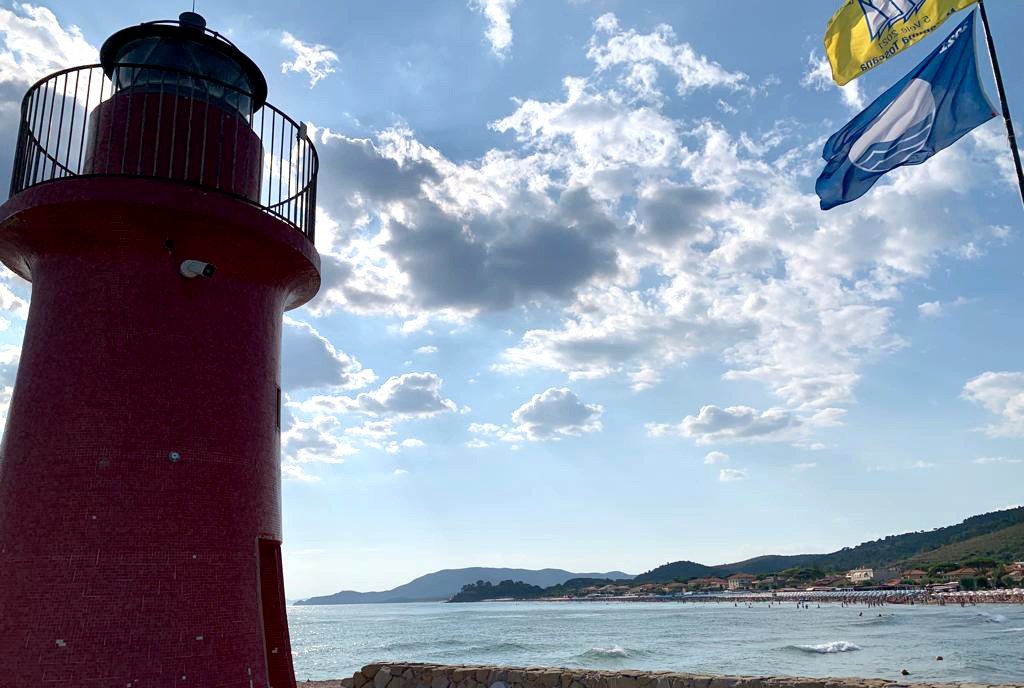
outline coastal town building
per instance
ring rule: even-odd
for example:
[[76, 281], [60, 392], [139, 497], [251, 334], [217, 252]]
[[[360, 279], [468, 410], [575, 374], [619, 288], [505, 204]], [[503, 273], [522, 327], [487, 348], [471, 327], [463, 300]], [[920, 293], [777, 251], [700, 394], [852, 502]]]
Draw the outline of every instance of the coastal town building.
[[900, 579], [900, 574], [898, 570], [889, 567], [873, 568], [864, 567], [850, 570], [845, 576], [848, 581], [855, 583], [886, 582]]
[[928, 576], [928, 572], [920, 569], [911, 569], [913, 570], [904, 571], [901, 578], [917, 583], [924, 581]]
[[690, 589], [726, 589], [728, 586], [728, 580], [716, 577], [692, 578], [686, 583]]
[[856, 583], [861, 582], [869, 582], [874, 580], [875, 573], [873, 569], [869, 568], [861, 568], [857, 569], [853, 569], [847, 572], [846, 577], [849, 581]]
[[940, 576], [942, 580], [950, 582], [959, 580], [965, 578], [977, 577], [980, 572], [977, 568], [971, 567], [963, 567], [945, 573]]
[[756, 580], [756, 576], [745, 573], [738, 573], [731, 576], [727, 579], [728, 590], [742, 590], [749, 589]]

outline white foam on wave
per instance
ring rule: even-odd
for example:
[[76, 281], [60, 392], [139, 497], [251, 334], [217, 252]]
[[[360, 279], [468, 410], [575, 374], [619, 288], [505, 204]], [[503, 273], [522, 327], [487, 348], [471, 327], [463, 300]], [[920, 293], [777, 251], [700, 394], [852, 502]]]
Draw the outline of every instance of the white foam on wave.
[[1003, 623], [1007, 620], [1005, 616], [1000, 614], [991, 614], [987, 612], [979, 612], [978, 616], [982, 618], [984, 621], [992, 623]]
[[855, 651], [861, 650], [861, 647], [853, 643], [845, 641], [835, 641], [816, 645], [796, 645], [795, 648], [802, 651], [823, 654], [830, 654]]
[[609, 648], [590, 648], [585, 654], [593, 656], [604, 657], [628, 657], [629, 653], [626, 649], [616, 646]]

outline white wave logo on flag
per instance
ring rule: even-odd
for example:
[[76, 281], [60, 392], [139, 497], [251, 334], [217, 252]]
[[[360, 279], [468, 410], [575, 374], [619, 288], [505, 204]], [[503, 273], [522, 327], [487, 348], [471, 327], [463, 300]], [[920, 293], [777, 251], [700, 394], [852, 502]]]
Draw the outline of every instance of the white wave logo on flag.
[[881, 114], [850, 148], [848, 158], [853, 165], [869, 173], [880, 174], [912, 161], [913, 156], [924, 148], [927, 143], [935, 122], [936, 104], [930, 83], [920, 79], [913, 79], [899, 96], [883, 110]]
[[858, 0], [864, 13], [872, 40], [876, 39], [883, 31], [891, 26], [896, 22], [902, 20], [907, 20], [923, 6], [925, 0]]

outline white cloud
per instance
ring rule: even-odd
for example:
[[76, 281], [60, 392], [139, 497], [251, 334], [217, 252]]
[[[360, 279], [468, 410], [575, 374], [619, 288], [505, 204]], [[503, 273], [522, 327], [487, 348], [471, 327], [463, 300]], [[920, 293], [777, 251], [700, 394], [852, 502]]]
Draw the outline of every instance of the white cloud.
[[661, 378], [660, 374], [657, 370], [648, 368], [641, 368], [636, 370], [631, 371], [628, 376], [631, 382], [631, 389], [636, 392], [639, 392], [653, 387], [660, 382]]
[[[612, 175], [624, 166], [657, 167], [672, 164], [681, 150], [677, 122], [649, 107], [634, 107], [617, 91], [597, 89], [585, 79], [567, 77], [564, 81], [565, 99], [556, 102], [522, 101], [514, 113], [493, 123], [492, 128], [499, 132], [513, 133], [521, 143], [536, 147], [567, 168], [573, 185], [618, 184], [623, 183]], [[603, 173], [609, 175], [603, 180], [599, 179]]]
[[6, 345], [0, 345], [0, 427], [3, 429], [13, 392], [13, 388], [21, 353], [21, 346]]
[[404, 469], [395, 469], [392, 474], [392, 475], [396, 477], [400, 477], [405, 476], [409, 474], [409, 471], [408, 471]]
[[[612, 274], [617, 269], [615, 252], [605, 241], [614, 225], [585, 189], [567, 191], [554, 203], [548, 194], [547, 171], [541, 159], [521, 160], [507, 154], [489, 153], [482, 162], [457, 165], [413, 139], [409, 131], [381, 132], [375, 142], [352, 139], [322, 131], [318, 134], [322, 173], [337, 185], [324, 187], [317, 196], [331, 210], [320, 213], [325, 217], [349, 215], [356, 230], [342, 234], [336, 221], [329, 222], [321, 250], [324, 261], [324, 289], [311, 306], [319, 314], [341, 307], [360, 312], [385, 313], [406, 318], [402, 332], [421, 330], [432, 317], [459, 323], [481, 311], [504, 310], [519, 304], [571, 300], [579, 287], [596, 276]], [[361, 232], [361, 226], [371, 221], [377, 232]]]
[[330, 341], [309, 324], [287, 316], [284, 319], [284, 329], [282, 347], [282, 381], [284, 389], [290, 391], [317, 388], [358, 389], [373, 383], [377, 378], [372, 370], [363, 368], [357, 360], [336, 349]]
[[515, 410], [512, 415], [513, 422], [517, 424], [517, 430], [530, 440], [556, 439], [560, 436], [571, 436], [600, 431], [602, 427], [600, 419], [604, 409], [599, 405], [586, 404], [573, 392], [566, 388], [549, 388]]
[[344, 435], [360, 442], [362, 446], [379, 450], [392, 454], [397, 454], [403, 449], [425, 447], [426, 443], [417, 438], [396, 439], [398, 432], [395, 427], [395, 421], [391, 419], [365, 421], [362, 425], [349, 427], [344, 430]]
[[335, 66], [338, 61], [338, 55], [323, 44], [308, 44], [298, 39], [286, 30], [282, 35], [281, 44], [294, 53], [294, 58], [281, 64], [282, 73], [302, 73], [308, 76], [311, 90], [321, 80], [335, 72]]
[[487, 440], [491, 439], [510, 444], [514, 448], [527, 440], [526, 436], [515, 427], [507, 424], [482, 423], [474, 422], [468, 426], [468, 430], [471, 434], [478, 435], [466, 443], [466, 447], [480, 449], [492, 446]]
[[1024, 460], [1016, 458], [998, 457], [981, 457], [973, 460], [973, 463], [980, 465], [1015, 465], [1024, 463]]
[[982, 430], [991, 437], [1024, 437], [1024, 372], [989, 372], [982, 374], [966, 383], [962, 394], [964, 398], [980, 405], [990, 412], [1001, 418], [997, 423], [986, 425]]
[[717, 106], [722, 112], [726, 114], [733, 115], [738, 114], [739, 110], [723, 99], [719, 99], [717, 102]]
[[485, 448], [491, 445], [485, 438], [492, 438], [502, 442], [512, 444], [514, 450], [523, 441], [542, 441], [559, 440], [566, 437], [601, 431], [603, 409], [600, 405], [584, 403], [574, 392], [565, 388], [550, 388], [536, 395], [512, 413], [512, 424], [470, 423], [469, 432], [477, 436], [465, 444], [470, 448]]
[[[28, 300], [20, 296], [6, 284], [0, 282], [0, 311], [8, 312], [16, 318], [20, 320], [27, 320], [28, 310]], [[26, 284], [21, 278], [15, 276], [5, 268], [3, 270], [9, 273], [9, 281], [13, 282], [17, 280]]]
[[322, 414], [341, 414], [352, 411], [374, 416], [391, 416], [399, 418], [426, 417], [458, 410], [456, 403], [441, 394], [442, 379], [433, 372], [408, 373], [390, 378], [377, 389], [371, 392], [361, 393], [354, 398], [343, 396], [317, 395], [305, 401], [290, 403], [292, 407], [307, 413]]
[[831, 69], [828, 59], [818, 53], [813, 52], [808, 55], [807, 68], [801, 80], [801, 84], [806, 88], [823, 91], [834, 88], [839, 90], [845, 104], [853, 110], [861, 110], [866, 106], [866, 101], [859, 87], [859, 82], [854, 80], [841, 87], [835, 84], [832, 78]]
[[428, 345], [426, 346], [422, 346], [415, 349], [414, 353], [422, 355], [429, 355], [437, 353], [438, 349], [436, 346]]
[[727, 454], [720, 451], [712, 451], [705, 455], [704, 462], [706, 464], [715, 464], [728, 462], [731, 457]]
[[26, 3], [14, 2], [11, 9], [0, 8], [0, 33], [3, 37], [3, 45], [0, 51], [0, 83], [31, 84], [48, 74], [67, 67], [92, 64], [97, 62], [99, 50], [85, 39], [80, 28], [74, 25], [64, 28], [50, 9]]
[[746, 469], [722, 468], [719, 473], [719, 480], [723, 482], [728, 482], [744, 480], [749, 477], [749, 473]]
[[373, 420], [366, 422], [359, 426], [350, 427], [345, 429], [345, 434], [357, 437], [365, 440], [377, 442], [390, 438], [396, 435], [393, 420]]
[[894, 172], [855, 205], [821, 213], [809, 189], [820, 167], [820, 141], [797, 122], [778, 122], [759, 134], [730, 131], [710, 118], [695, 122], [676, 119], [656, 90], [667, 76], [683, 94], [698, 88], [728, 88], [746, 100], [759, 97], [746, 78], [694, 53], [664, 26], [644, 35], [620, 26], [613, 14], [599, 18], [587, 50], [594, 68], [590, 74], [565, 78], [563, 94], [550, 100], [521, 100], [491, 127], [514, 137], [508, 149], [492, 149], [477, 158], [457, 162], [417, 140], [413, 132], [397, 127], [359, 140], [322, 130], [318, 133], [324, 177], [339, 181], [322, 187], [323, 215], [333, 220], [323, 232], [324, 290], [311, 307], [322, 314], [338, 308], [402, 319], [402, 333], [424, 330], [435, 320], [463, 325], [478, 314], [519, 308], [532, 326], [502, 352], [492, 369], [508, 374], [550, 369], [573, 380], [622, 376], [638, 392], [658, 384], [665, 373], [701, 356], [715, 356], [725, 367], [724, 380], [760, 382], [778, 401], [778, 407], [802, 423], [797, 438], [840, 420], [840, 408], [854, 403], [864, 365], [907, 345], [896, 329], [894, 308], [907, 284], [919, 284], [941, 259], [966, 259], [1008, 239], [991, 227], [979, 227], [968, 204], [958, 202], [992, 175], [994, 162], [983, 131], [916, 168]]
[[617, 373], [642, 374], [648, 382], [656, 380], [656, 371], [690, 358], [710, 347], [725, 347], [741, 333], [727, 322], [716, 323], [701, 310], [709, 305], [696, 294], [680, 294], [678, 301], [659, 292], [645, 293], [617, 287], [594, 289], [581, 294], [558, 329], [528, 330], [518, 345], [506, 349], [495, 369], [504, 372], [515, 373], [547, 368], [565, 372], [572, 379], [594, 379]]
[[483, 14], [489, 23], [486, 32], [486, 37], [490, 44], [492, 53], [500, 58], [506, 57], [511, 47], [513, 39], [513, 31], [511, 27], [511, 12], [519, 0], [470, 0], [470, 7]]
[[281, 449], [285, 465], [316, 463], [337, 464], [344, 463], [344, 457], [357, 453], [353, 446], [339, 436], [340, 424], [336, 417], [325, 415], [319, 415], [309, 421], [291, 417], [291, 423], [281, 433]]
[[281, 468], [283, 480], [291, 480], [303, 482], [316, 482], [320, 481], [320, 477], [306, 473], [301, 465], [290, 463], [284, 463]]
[[388, 454], [398, 454], [402, 449], [415, 448], [426, 446], [424, 442], [416, 438], [408, 438], [399, 442], [393, 441], [388, 443], [382, 447]]
[[[998, 171], [997, 178], [1005, 187], [1012, 192], [1018, 193], [1018, 180], [1012, 156], [1007, 151], [1008, 145], [1005, 130], [1001, 125], [993, 127], [980, 127], [974, 130], [970, 135], [975, 144], [989, 155]], [[1013, 231], [1009, 227], [995, 228], [1009, 232]]]
[[919, 460], [911, 464], [903, 464], [899, 465], [891, 464], [885, 464], [871, 465], [866, 467], [867, 472], [871, 473], [884, 472], [892, 472], [912, 470], [929, 470], [934, 468], [938, 465], [933, 462], [923, 460]]
[[648, 433], [653, 437], [675, 435], [694, 439], [699, 444], [711, 444], [717, 442], [743, 442], [788, 441], [794, 438], [794, 433], [804, 422], [800, 419], [782, 408], [773, 408], [760, 412], [750, 407], [738, 406], [723, 408], [712, 405], [703, 406], [697, 416], [687, 416], [678, 424], [647, 424]]
[[963, 297], [958, 297], [952, 301], [946, 302], [936, 301], [923, 303], [918, 305], [918, 310], [921, 317], [937, 317], [945, 313], [948, 308], [966, 305], [977, 302], [977, 299], [970, 299]]
[[812, 470], [817, 468], [817, 463], [813, 462], [806, 462], [800, 463], [793, 464], [792, 468], [797, 471], [803, 471]]
[[[615, 14], [607, 13], [595, 20], [595, 33], [589, 43], [587, 55], [597, 66], [598, 70], [607, 70], [615, 66], [628, 65], [633, 68], [639, 65], [659, 66], [668, 70], [676, 79], [676, 90], [682, 96], [695, 89], [719, 86], [735, 89], [741, 88], [749, 78], [743, 72], [729, 72], [717, 63], [698, 53], [687, 43], [678, 42], [672, 27], [666, 24], [658, 25], [651, 34], [641, 34], [632, 29], [622, 30]], [[639, 79], [649, 92], [652, 78]], [[637, 80], [637, 72], [633, 69], [627, 73], [627, 79]]]
[[[969, 145], [944, 152], [911, 175], [893, 172], [888, 182], [857, 203], [856, 211], [840, 208], [823, 215], [796, 184], [805, 167], [790, 167], [787, 160], [806, 159], [813, 170], [813, 148], [793, 148], [769, 166], [759, 148], [707, 122], [690, 134], [702, 146], [681, 156], [679, 162], [690, 171], [692, 184], [728, 198], [728, 212], [712, 208], [706, 221], [713, 236], [710, 249], [681, 245], [669, 254], [634, 246], [613, 280], [581, 291], [558, 326], [527, 331], [519, 344], [505, 350], [496, 369], [508, 373], [544, 368], [562, 371], [572, 379], [630, 375], [639, 370], [651, 375], [704, 353], [718, 354], [729, 368], [724, 379], [763, 382], [787, 407], [808, 411], [853, 403], [863, 361], [901, 348], [907, 343], [892, 331], [893, 311], [889, 303], [899, 297], [901, 285], [926, 275], [939, 256], [957, 255], [964, 239], [947, 212], [949, 193], [958, 194], [956, 168], [991, 166]], [[626, 278], [649, 266], [664, 278], [659, 284], [638, 290]], [[971, 235], [983, 243], [988, 228]], [[917, 194], [930, 200], [923, 206]]]
[[356, 408], [362, 412], [374, 415], [391, 414], [399, 416], [429, 416], [457, 410], [456, 403], [441, 394], [442, 378], [432, 373], [410, 373], [390, 378], [376, 391], [358, 395], [355, 400]]

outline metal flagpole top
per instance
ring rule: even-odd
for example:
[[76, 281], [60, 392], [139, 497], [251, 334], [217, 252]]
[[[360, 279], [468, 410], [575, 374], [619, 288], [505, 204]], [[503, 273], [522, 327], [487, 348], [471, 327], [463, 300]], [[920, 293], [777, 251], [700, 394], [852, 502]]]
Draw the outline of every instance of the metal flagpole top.
[[1019, 151], [1000, 69], [984, 1], [978, 0], [979, 9], [993, 72], [996, 84], [1009, 144], [1013, 158], [1022, 202], [1024, 205], [1024, 172]]

